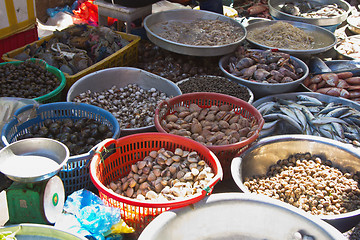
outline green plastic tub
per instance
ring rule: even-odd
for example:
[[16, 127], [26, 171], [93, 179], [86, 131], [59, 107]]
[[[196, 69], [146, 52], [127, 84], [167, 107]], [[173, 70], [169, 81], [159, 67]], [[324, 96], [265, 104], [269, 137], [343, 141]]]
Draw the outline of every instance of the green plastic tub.
[[[55, 75], [60, 81], [60, 85], [55, 89], [51, 92], [47, 94], [33, 99], [34, 100], [40, 103], [48, 103], [61, 101], [62, 94], [61, 96], [61, 94], [66, 85], [66, 80], [65, 76], [62, 71], [54, 67], [49, 65], [44, 61], [40, 59], [30, 58], [32, 59], [26, 60], [27, 61], [29, 61], [36, 62], [41, 65], [49, 72]], [[0, 68], [2, 65], [9, 64], [20, 65], [23, 61], [15, 61], [11, 62], [6, 62], [0, 63]]]

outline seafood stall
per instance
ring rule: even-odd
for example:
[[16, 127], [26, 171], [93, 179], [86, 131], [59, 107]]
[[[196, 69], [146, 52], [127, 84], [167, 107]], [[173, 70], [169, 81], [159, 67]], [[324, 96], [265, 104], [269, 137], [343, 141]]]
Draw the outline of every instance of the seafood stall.
[[[18, 109], [5, 109], [0, 141], [5, 150], [25, 140], [31, 145], [34, 139], [58, 141], [69, 153], [66, 163], [54, 172], [64, 189], [58, 206], [54, 187], [48, 186], [51, 196], [42, 190], [49, 179], [19, 184], [0, 168], [0, 211], [10, 211], [11, 222], [0, 222], [0, 237], [10, 235], [22, 240], [22, 232], [29, 231], [24, 224], [45, 224], [28, 216], [13, 216], [32, 202], [41, 203], [44, 194], [49, 202], [45, 209], [57, 206], [57, 220], [47, 224], [54, 225], [51, 231], [74, 234], [73, 238], [120, 239], [127, 240], [150, 239], [292, 239], [360, 239], [360, 70], [359, 6], [344, 0], [283, 1], [279, 0], [233, 0], [228, 8], [235, 9], [238, 15], [230, 17], [209, 11], [203, 11], [189, 3], [182, 3], [183, 7], [155, 12], [141, 19], [141, 26], [146, 34], [139, 35], [106, 26], [74, 25], [4, 54], [0, 66], [1, 97], [33, 101]], [[29, 172], [41, 169], [30, 163]], [[3, 195], [17, 198], [13, 200], [1, 200]], [[0, 162], [6, 162], [6, 156], [0, 156]], [[46, 150], [46, 146], [38, 144], [37, 148]], [[34, 207], [30, 214], [36, 214], [38, 208]], [[26, 192], [38, 197], [35, 201]], [[3, 210], [4, 205], [11, 208]]]

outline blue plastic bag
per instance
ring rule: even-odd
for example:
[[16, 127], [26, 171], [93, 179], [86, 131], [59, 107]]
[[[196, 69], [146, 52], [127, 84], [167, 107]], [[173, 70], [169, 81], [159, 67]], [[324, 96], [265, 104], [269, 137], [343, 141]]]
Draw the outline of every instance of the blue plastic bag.
[[52, 18], [53, 17], [58, 13], [60, 12], [64, 12], [67, 13], [65, 12], [72, 14], [72, 9], [67, 5], [64, 7], [58, 7], [52, 8], [48, 8], [47, 11], [48, 16]]
[[76, 233], [88, 238], [101, 240], [105, 239], [103, 234], [110, 230], [111, 226], [117, 223], [121, 220], [120, 209], [106, 206], [100, 198], [92, 192], [85, 189], [82, 189], [69, 195], [64, 205], [64, 213], [56, 223], [55, 226], [58, 228]]

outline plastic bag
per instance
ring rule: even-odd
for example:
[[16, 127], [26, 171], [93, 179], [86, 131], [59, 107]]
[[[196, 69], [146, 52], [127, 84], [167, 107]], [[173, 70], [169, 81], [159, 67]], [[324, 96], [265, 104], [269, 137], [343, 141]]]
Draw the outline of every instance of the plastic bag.
[[47, 11], [46, 11], [49, 17], [54, 17], [57, 13], [62, 12], [64, 12], [72, 14], [72, 12], [71, 8], [67, 5], [64, 7], [58, 7], [52, 8], [48, 8]]
[[55, 226], [61, 229], [79, 234], [85, 237], [95, 239], [101, 240], [105, 239], [104, 234], [108, 232], [114, 224], [117, 224], [121, 220], [120, 209], [106, 206], [99, 197], [90, 191], [84, 189], [77, 191], [68, 196], [63, 208], [64, 212], [56, 223]]
[[[20, 108], [26, 105], [32, 104], [38, 106], [39, 104], [38, 102], [32, 99], [19, 98], [15, 97], [0, 97], [0, 131], [1, 133], [3, 126], [7, 123], [14, 117], [14, 113]], [[1, 142], [0, 141], [0, 150], [3, 146]]]
[[87, 1], [80, 4], [77, 10], [73, 10], [73, 14], [74, 14], [73, 20], [75, 24], [88, 24], [92, 26], [98, 26], [98, 9], [96, 5], [91, 2], [93, 1]]
[[131, 233], [133, 233], [135, 231], [134, 228], [130, 227], [122, 220], [119, 220], [121, 221], [115, 224], [105, 233], [104, 232], [104, 236], [107, 236], [113, 234]]

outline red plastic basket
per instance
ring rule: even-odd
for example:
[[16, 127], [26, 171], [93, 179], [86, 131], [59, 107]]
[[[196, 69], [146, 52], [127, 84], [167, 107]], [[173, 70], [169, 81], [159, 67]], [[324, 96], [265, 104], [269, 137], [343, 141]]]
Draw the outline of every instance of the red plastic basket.
[[[106, 205], [114, 207], [120, 208], [122, 218], [126, 221], [128, 225], [134, 227], [137, 233], [140, 233], [147, 225], [150, 221], [163, 212], [172, 209], [188, 206], [201, 200], [212, 192], [214, 186], [223, 176], [221, 165], [215, 154], [203, 145], [197, 142], [187, 138], [170, 134], [158, 133], [140, 133], [127, 136], [117, 139], [110, 139], [97, 148], [96, 154], [93, 157], [90, 164], [90, 176], [93, 183], [99, 191], [99, 195]], [[177, 148], [189, 151], [196, 151], [199, 155], [212, 169], [215, 175], [213, 179], [203, 191], [201, 195], [195, 195], [185, 200], [177, 200], [166, 202], [160, 202], [142, 201], [122, 196], [113, 192], [106, 187], [111, 181], [116, 180], [125, 176], [130, 172], [131, 165], [145, 158], [151, 151], [160, 149], [164, 148], [173, 152]]]
[[224, 179], [228, 179], [231, 178], [231, 162], [234, 157], [239, 155], [244, 151], [257, 139], [264, 124], [264, 120], [260, 112], [250, 104], [238, 98], [223, 94], [208, 92], [195, 92], [193, 93], [183, 94], [169, 99], [169, 100], [161, 102], [157, 107], [155, 111], [155, 117], [154, 122], [157, 130], [166, 134], [166, 130], [160, 124], [163, 119], [168, 115], [174, 113], [177, 106], [188, 106], [193, 103], [194, 103], [203, 108], [209, 108], [214, 105], [220, 106], [225, 105], [230, 105], [232, 109], [234, 109], [235, 113], [240, 115], [258, 124], [258, 129], [247, 139], [233, 144], [223, 145], [218, 145], [206, 146], [215, 153], [221, 163], [224, 174]]

